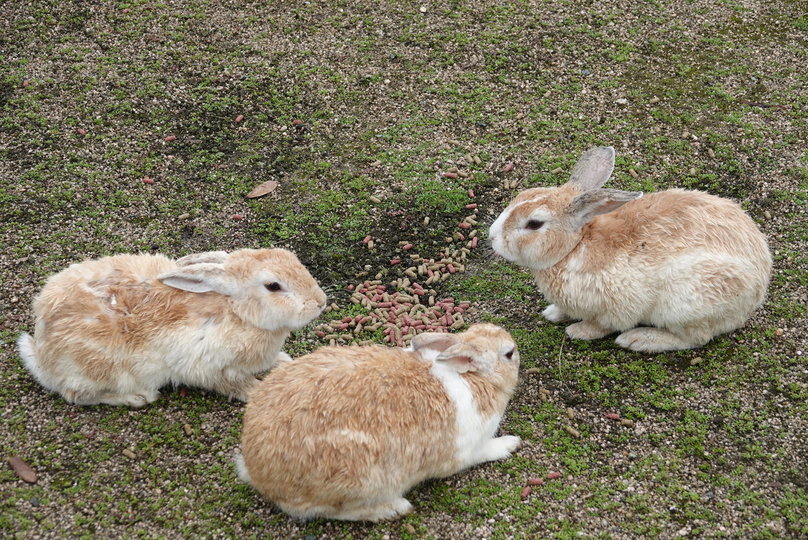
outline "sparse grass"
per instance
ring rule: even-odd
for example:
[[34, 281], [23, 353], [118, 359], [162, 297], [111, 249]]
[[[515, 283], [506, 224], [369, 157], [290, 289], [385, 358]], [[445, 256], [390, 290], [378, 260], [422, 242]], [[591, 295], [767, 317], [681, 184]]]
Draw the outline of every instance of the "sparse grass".
[[[80, 2], [37, 1], [0, 6], [7, 28], [0, 38], [0, 229], [6, 256], [0, 264], [0, 376], [0, 448], [4, 455], [19, 454], [41, 474], [38, 485], [23, 484], [9, 468], [0, 469], [0, 530], [12, 537], [162, 536], [382, 538], [716, 536], [771, 538], [807, 536], [804, 443], [807, 389], [804, 381], [808, 155], [806, 148], [805, 50], [798, 38], [807, 21], [791, 4], [633, 2], [624, 6], [510, 2], [488, 5], [460, 2], [420, 6], [368, 2], [265, 4], [123, 2], [89, 8]], [[395, 523], [359, 524], [290, 521], [236, 479], [230, 457], [240, 438], [241, 405], [207, 392], [166, 388], [157, 404], [139, 411], [102, 407], [75, 408], [39, 388], [20, 365], [13, 347], [18, 332], [30, 328], [29, 301], [47, 276], [83, 258], [123, 252], [159, 251], [176, 256], [209, 249], [285, 246], [295, 250], [341, 307], [323, 320], [364, 312], [346, 301], [345, 287], [364, 271], [398, 278], [402, 268], [388, 266], [403, 239], [414, 244], [414, 252], [436, 257], [466, 215], [473, 189], [480, 234], [518, 188], [504, 189], [503, 180], [517, 181], [520, 188], [562, 184], [584, 147], [613, 144], [619, 152], [611, 187], [651, 192], [674, 187], [704, 190], [738, 200], [769, 236], [776, 264], [767, 304], [742, 331], [717, 338], [701, 350], [649, 356], [627, 353], [608, 339], [575, 343], [539, 315], [545, 304], [527, 272], [489, 257], [484, 246], [473, 252], [466, 271], [437, 286], [438, 294], [473, 302], [472, 320], [488, 320], [509, 328], [520, 346], [523, 376], [501, 428], [526, 440], [511, 459], [417, 486], [409, 495], [417, 512]], [[294, 334], [286, 349], [301, 355], [318, 344], [309, 328]], [[518, 495], [528, 478], [563, 471], [523, 501]], [[278, 190], [259, 200], [244, 199], [251, 187], [269, 179], [279, 180]], [[609, 411], [634, 422], [629, 426], [603, 416]], [[377, 240], [372, 252], [360, 242], [368, 234]], [[465, 176], [443, 176], [454, 166]]]

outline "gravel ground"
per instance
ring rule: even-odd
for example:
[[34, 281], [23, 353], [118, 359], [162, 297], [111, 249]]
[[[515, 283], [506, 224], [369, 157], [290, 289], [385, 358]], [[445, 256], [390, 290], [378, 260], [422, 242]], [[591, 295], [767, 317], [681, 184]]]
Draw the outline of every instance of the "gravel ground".
[[[9, 537], [270, 537], [275, 538], [808, 537], [806, 393], [806, 161], [806, 15], [803, 4], [783, 1], [470, 2], [249, 2], [219, 1], [55, 2], [42, 0], [0, 3], [0, 281], [0, 411], [0, 448], [4, 457], [19, 456], [39, 475], [35, 484], [25, 482], [7, 466], [0, 470], [0, 531]], [[619, 156], [611, 187], [652, 191], [673, 187], [700, 189], [740, 201], [768, 237], [776, 263], [768, 300], [743, 329], [697, 350], [647, 356], [622, 351], [608, 339], [587, 343], [566, 340], [562, 326], [548, 324], [538, 315], [545, 304], [526, 273], [491, 258], [483, 243], [470, 251], [463, 270], [434, 287], [436, 296], [471, 303], [464, 321], [489, 320], [508, 327], [519, 341], [523, 362], [520, 384], [502, 423], [502, 433], [521, 435], [524, 443], [512, 458], [419, 486], [408, 495], [416, 512], [396, 522], [374, 524], [292, 521], [237, 481], [231, 462], [239, 440], [242, 405], [194, 388], [165, 388], [161, 399], [143, 410], [70, 406], [38, 386], [20, 365], [14, 340], [31, 327], [30, 302], [48, 275], [85, 258], [125, 252], [161, 252], [173, 256], [211, 249], [281, 246], [296, 250], [339, 307], [290, 339], [288, 349], [294, 356], [322, 343], [315, 326], [356, 313], [346, 287], [379, 274], [384, 281], [405, 277], [389, 260], [415, 253], [430, 259], [466, 244], [454, 235], [475, 203], [479, 235], [521, 187], [562, 183], [580, 152], [595, 144], [614, 145]], [[280, 182], [271, 194], [251, 201], [244, 195], [266, 179]], [[523, 497], [527, 481], [547, 479]], [[360, 338], [382, 342], [381, 334], [365, 333]]]

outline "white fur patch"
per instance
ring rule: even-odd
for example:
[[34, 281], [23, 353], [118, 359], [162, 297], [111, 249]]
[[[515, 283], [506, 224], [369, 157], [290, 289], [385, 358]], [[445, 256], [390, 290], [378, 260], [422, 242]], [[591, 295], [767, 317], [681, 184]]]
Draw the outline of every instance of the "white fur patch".
[[468, 383], [455, 369], [448, 365], [440, 363], [434, 363], [430, 372], [441, 381], [446, 392], [455, 405], [457, 436], [455, 441], [456, 447], [456, 456], [464, 467], [478, 462], [477, 456], [483, 451], [485, 444], [494, 434], [499, 424], [500, 418], [497, 413], [487, 420], [478, 413], [474, 396]]
[[568, 271], [572, 272], [576, 272], [580, 271], [583, 267], [584, 263], [586, 259], [586, 246], [581, 245], [573, 256], [568, 259], [566, 267]]

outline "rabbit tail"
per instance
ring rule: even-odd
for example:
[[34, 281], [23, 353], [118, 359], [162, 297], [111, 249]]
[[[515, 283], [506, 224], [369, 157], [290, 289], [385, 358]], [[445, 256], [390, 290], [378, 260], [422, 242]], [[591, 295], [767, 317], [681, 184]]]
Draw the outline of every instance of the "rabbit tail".
[[246, 464], [242, 454], [236, 454], [234, 457], [234, 461], [238, 477], [244, 482], [251, 485], [251, 479], [247, 470]]
[[39, 364], [39, 360], [36, 354], [36, 347], [32, 336], [28, 333], [24, 331], [17, 340], [18, 351], [23, 364], [27, 371], [42, 385], [48, 387], [45, 381]]

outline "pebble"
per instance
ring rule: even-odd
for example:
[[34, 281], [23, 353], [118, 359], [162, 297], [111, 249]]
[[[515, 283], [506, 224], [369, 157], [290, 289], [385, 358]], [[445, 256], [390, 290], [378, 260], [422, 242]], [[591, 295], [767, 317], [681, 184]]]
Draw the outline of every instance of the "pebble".
[[415, 534], [416, 530], [414, 526], [410, 523], [404, 523], [403, 528], [410, 534]]
[[659, 102], [660, 100], [661, 99], [656, 96], [654, 96], [649, 100], [649, 104], [654, 104]]
[[575, 413], [574, 409], [570, 408], [567, 408], [566, 411], [567, 417], [572, 420], [573, 419], [575, 418]]
[[781, 328], [777, 328], [774, 333], [778, 337], [783, 335], [784, 334], [784, 330]]
[[551, 174], [560, 174], [564, 172], [564, 169], [560, 168], [562, 167], [557, 167], [551, 171]]
[[193, 429], [191, 425], [187, 423], [186, 423], [183, 425], [183, 429], [185, 433], [187, 436], [191, 436], [193, 433]]
[[708, 148], [707, 151], [709, 157], [711, 158], [715, 158], [715, 153], [713, 149], [712, 148]]
[[128, 449], [124, 449], [121, 453], [125, 456], [130, 459], [134, 459], [136, 458], [136, 454], [131, 450], [127, 448]]
[[765, 212], [764, 210], [764, 215], [765, 219], [770, 220], [772, 219], [772, 217], [771, 213], [767, 210]]
[[629, 170], [629, 174], [635, 179], [639, 177], [639, 175], [635, 170], [630, 168]]
[[179, 220], [185, 220], [189, 218], [191, 214], [187, 213], [182, 213], [184, 214], [180, 214], [178, 217]]
[[626, 105], [628, 102], [629, 101], [625, 98], [618, 98], [615, 102], [620, 105]]
[[703, 359], [700, 357], [695, 357], [690, 360], [690, 365], [693, 366], [697, 365], [703, 362]]

